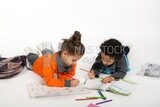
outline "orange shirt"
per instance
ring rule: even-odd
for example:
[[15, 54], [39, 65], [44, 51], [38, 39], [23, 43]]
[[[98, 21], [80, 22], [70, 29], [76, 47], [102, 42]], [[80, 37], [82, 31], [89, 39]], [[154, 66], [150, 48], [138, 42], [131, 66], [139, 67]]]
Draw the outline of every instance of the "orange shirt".
[[40, 57], [34, 62], [33, 67], [33, 71], [42, 77], [46, 83], [47, 86], [51, 86], [60, 87], [70, 86], [70, 83], [71, 79], [75, 74], [75, 72], [76, 64], [72, 65], [72, 67], [67, 71], [59, 71], [62, 69], [58, 69], [63, 65], [61, 64], [56, 63], [60, 61], [58, 61], [59, 53], [59, 52], [56, 53], [48, 55], [44, 55]]

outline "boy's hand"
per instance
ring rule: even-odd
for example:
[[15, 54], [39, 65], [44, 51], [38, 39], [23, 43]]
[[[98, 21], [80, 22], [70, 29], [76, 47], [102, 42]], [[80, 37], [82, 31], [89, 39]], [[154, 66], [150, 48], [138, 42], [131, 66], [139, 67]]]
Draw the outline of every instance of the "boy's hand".
[[115, 80], [115, 78], [111, 76], [108, 76], [104, 78], [101, 82], [105, 84], [106, 83], [110, 83]]
[[73, 79], [75, 80], [71, 80], [71, 87], [75, 87], [79, 84], [79, 80], [77, 79]]
[[95, 74], [93, 70], [91, 70], [88, 74], [88, 75], [90, 79], [94, 79], [95, 78]]

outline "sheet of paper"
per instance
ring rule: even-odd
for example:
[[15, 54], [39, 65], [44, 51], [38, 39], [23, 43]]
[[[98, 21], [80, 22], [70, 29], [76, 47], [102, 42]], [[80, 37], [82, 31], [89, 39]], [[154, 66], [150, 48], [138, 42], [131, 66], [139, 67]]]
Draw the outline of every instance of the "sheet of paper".
[[81, 88], [82, 87], [62, 87], [64, 88], [58, 87], [49, 87], [45, 85], [43, 85], [39, 83], [31, 83], [27, 85], [28, 91], [30, 97], [38, 97], [53, 96], [62, 96], [73, 95], [82, 94], [86, 94], [90, 93], [90, 90]]

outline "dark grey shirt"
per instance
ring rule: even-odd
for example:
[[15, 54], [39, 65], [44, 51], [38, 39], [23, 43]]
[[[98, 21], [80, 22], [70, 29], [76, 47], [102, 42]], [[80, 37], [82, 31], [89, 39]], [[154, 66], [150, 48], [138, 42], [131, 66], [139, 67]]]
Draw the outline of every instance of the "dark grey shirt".
[[128, 67], [129, 67], [128, 59], [126, 55], [123, 54], [123, 55], [119, 60], [115, 61], [112, 65], [108, 66], [104, 65], [102, 62], [101, 57], [101, 53], [99, 53], [94, 64], [92, 66], [91, 71], [92, 69], [95, 73], [97, 78], [98, 76], [99, 78], [99, 74], [101, 73], [108, 74], [112, 74], [110, 75], [117, 79], [121, 79], [125, 77], [126, 74], [129, 69]]

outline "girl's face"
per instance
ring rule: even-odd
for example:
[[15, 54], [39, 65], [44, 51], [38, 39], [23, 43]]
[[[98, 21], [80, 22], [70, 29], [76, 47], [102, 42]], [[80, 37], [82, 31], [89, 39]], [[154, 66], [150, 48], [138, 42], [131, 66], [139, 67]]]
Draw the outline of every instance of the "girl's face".
[[103, 53], [101, 53], [101, 59], [104, 65], [108, 66], [114, 63], [115, 59], [109, 56], [110, 55], [106, 55]]
[[81, 55], [76, 54], [74, 55], [69, 54], [67, 51], [63, 51], [65, 52], [62, 52], [61, 59], [65, 65], [66, 64], [68, 66], [72, 66], [73, 64], [77, 64], [75, 63], [83, 56]]

